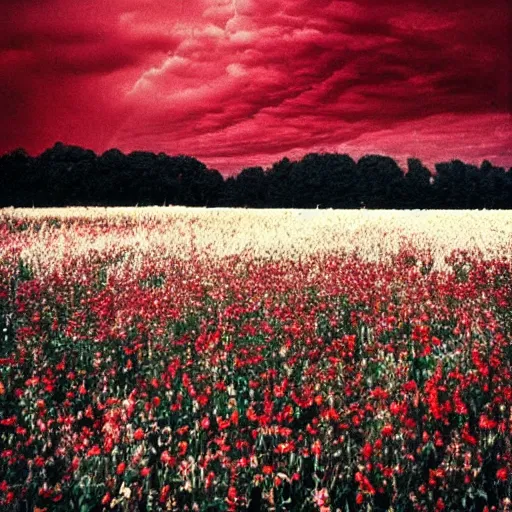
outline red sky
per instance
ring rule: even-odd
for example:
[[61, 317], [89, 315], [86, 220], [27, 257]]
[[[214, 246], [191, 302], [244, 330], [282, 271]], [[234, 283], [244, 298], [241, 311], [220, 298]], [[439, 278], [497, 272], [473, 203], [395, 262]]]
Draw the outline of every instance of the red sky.
[[194, 156], [226, 174], [251, 165], [268, 165], [284, 156], [295, 158], [312, 151], [336, 151], [358, 157], [366, 153], [389, 154], [403, 163], [408, 156], [417, 156], [428, 164], [457, 157], [478, 165], [485, 157], [496, 164], [512, 166], [511, 15], [507, 0], [364, 0], [357, 2], [322, 0], [10, 0], [2, 5], [0, 28], [0, 153], [22, 146], [35, 155], [58, 141], [86, 146], [100, 153], [114, 146], [126, 152], [139, 149]]

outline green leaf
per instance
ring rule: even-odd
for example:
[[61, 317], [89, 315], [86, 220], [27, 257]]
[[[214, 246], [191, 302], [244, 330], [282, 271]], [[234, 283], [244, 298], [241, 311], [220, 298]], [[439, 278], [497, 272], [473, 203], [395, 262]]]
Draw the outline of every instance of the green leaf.
[[478, 489], [475, 494], [477, 494], [475, 495], [484, 499], [484, 500], [488, 500], [488, 496], [486, 492], [484, 490], [480, 489]]

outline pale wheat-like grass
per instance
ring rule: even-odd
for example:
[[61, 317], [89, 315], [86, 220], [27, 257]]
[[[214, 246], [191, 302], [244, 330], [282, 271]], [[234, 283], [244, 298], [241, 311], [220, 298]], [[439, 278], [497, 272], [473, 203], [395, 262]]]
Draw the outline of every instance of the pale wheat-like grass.
[[[134, 265], [146, 259], [189, 258], [220, 259], [235, 255], [247, 255], [253, 258], [290, 259], [305, 258], [312, 255], [353, 254], [368, 261], [383, 261], [398, 253], [406, 244], [421, 252], [428, 252], [434, 259], [434, 268], [445, 268], [444, 259], [454, 250], [477, 252], [484, 258], [510, 259], [512, 255], [512, 211], [481, 211], [441, 210], [422, 211], [380, 210], [319, 210], [217, 209], [173, 207], [76, 208], [60, 209], [0, 209], [0, 222], [27, 220], [39, 222], [41, 229], [13, 232], [0, 242], [0, 256], [8, 250], [17, 249], [24, 260], [39, 268], [51, 269], [66, 259], [113, 252], [126, 254]], [[54, 229], [51, 224], [57, 219], [63, 223], [59, 229]]]

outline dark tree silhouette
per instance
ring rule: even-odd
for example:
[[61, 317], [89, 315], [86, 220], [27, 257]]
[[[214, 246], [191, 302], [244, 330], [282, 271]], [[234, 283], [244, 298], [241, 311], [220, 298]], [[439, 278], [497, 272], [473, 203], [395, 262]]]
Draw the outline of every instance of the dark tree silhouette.
[[480, 168], [480, 189], [481, 191], [479, 207], [485, 207], [493, 209], [496, 208], [507, 208], [508, 181], [509, 183], [511, 175], [509, 171], [506, 175], [504, 168], [494, 166], [488, 161], [485, 159]]
[[267, 184], [266, 177], [263, 168], [259, 167], [252, 167], [241, 170], [241, 173], [236, 176], [234, 186], [234, 196], [235, 206], [249, 207], [254, 208], [260, 208], [266, 206]]
[[345, 154], [341, 155], [337, 154], [328, 154], [324, 156], [326, 173], [328, 177], [326, 181], [325, 199], [324, 203], [326, 207], [337, 208], [359, 208], [360, 204], [360, 199], [358, 192], [359, 171], [356, 162], [349, 156]]
[[403, 183], [404, 185], [404, 175], [402, 171], [395, 161], [389, 157], [377, 155], [368, 155], [363, 157], [358, 161], [357, 166], [360, 178], [359, 183], [360, 197], [363, 204], [369, 208], [402, 208], [404, 197]]
[[460, 209], [470, 208], [474, 201], [474, 197], [477, 192], [473, 175], [477, 168], [466, 164], [459, 160], [452, 160], [454, 161], [444, 163], [436, 164], [436, 175], [434, 183], [433, 194], [436, 208]]
[[11, 153], [0, 156], [0, 205], [9, 206], [31, 206], [31, 202], [32, 198], [27, 197], [28, 192], [27, 187], [31, 169], [33, 165], [32, 158], [22, 149], [17, 149]]
[[419, 159], [413, 158], [408, 158], [408, 170], [405, 176], [404, 191], [404, 207], [411, 209], [420, 209], [429, 208], [432, 202], [431, 193], [431, 182], [433, 179], [429, 170], [423, 165]]
[[355, 185], [358, 177], [358, 171], [355, 163], [348, 155], [310, 153], [292, 166], [290, 176], [290, 185], [289, 189], [292, 196], [292, 206], [304, 208], [357, 207], [357, 193]]
[[292, 208], [291, 185], [291, 173], [294, 164], [287, 158], [285, 158], [280, 161], [273, 164], [266, 174], [267, 186], [267, 206], [271, 208]]
[[297, 162], [284, 158], [265, 170], [260, 167], [245, 168], [237, 175], [224, 179], [217, 170], [209, 169], [197, 159], [186, 155], [172, 156], [144, 151], [135, 151], [127, 155], [116, 149], [111, 149], [99, 156], [90, 150], [59, 142], [36, 157], [31, 157], [22, 148], [0, 156], [0, 206], [57, 206], [90, 205], [108, 206], [121, 205], [165, 205], [291, 208], [465, 208], [493, 208], [508, 209], [512, 207], [512, 171], [494, 165], [486, 160], [478, 167], [456, 160], [436, 164], [434, 175], [416, 158], [408, 158], [406, 174], [390, 156], [364, 155], [357, 163], [348, 155], [310, 153]]

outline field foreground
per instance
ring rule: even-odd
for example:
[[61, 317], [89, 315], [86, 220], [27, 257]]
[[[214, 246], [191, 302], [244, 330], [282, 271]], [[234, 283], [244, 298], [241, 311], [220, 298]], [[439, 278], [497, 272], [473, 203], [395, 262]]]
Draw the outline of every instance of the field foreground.
[[351, 511], [511, 510], [512, 473], [512, 215], [502, 212], [433, 212], [217, 210], [174, 208], [125, 209], [0, 210], [0, 509], [4, 510], [200, 510]]

